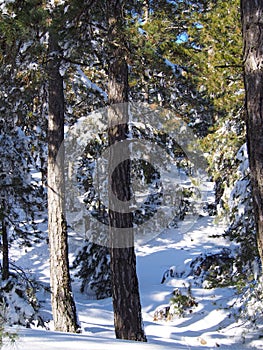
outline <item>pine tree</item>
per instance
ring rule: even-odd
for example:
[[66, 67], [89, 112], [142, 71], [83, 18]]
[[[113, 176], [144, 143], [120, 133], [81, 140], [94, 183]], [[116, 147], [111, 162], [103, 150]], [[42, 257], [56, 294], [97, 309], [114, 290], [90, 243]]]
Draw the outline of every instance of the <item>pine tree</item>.
[[203, 94], [207, 96], [212, 104], [213, 122], [206, 137], [201, 140], [201, 145], [206, 153], [209, 164], [209, 169], [212, 179], [215, 183], [215, 191], [217, 211], [220, 218], [224, 218], [225, 222], [228, 226], [224, 236], [239, 243], [239, 248], [236, 252], [236, 260], [240, 272], [250, 266], [257, 257], [255, 231], [255, 224], [253, 218], [253, 209], [251, 205], [251, 185], [249, 169], [243, 169], [246, 164], [245, 156], [241, 158], [241, 153], [244, 153], [245, 133], [244, 94], [242, 59], [242, 42], [239, 1], [230, 2], [221, 0], [216, 2], [208, 1], [205, 8], [199, 12], [194, 12], [192, 16], [193, 26], [189, 28], [189, 40], [193, 46], [192, 50], [193, 54], [191, 61], [195, 70], [195, 81], [199, 90], [203, 90]]
[[[179, 6], [165, 1], [160, 2], [154, 1], [149, 3], [126, 1], [125, 12], [125, 27], [121, 29], [124, 45], [124, 53], [129, 64], [129, 99], [151, 103], [163, 106], [173, 110], [191, 124], [198, 134], [206, 134], [211, 121], [208, 101], [195, 88], [191, 76], [190, 64], [186, 64], [189, 53], [186, 48], [186, 43], [178, 43], [175, 39], [181, 35], [185, 30], [187, 23], [182, 14], [192, 8], [185, 2], [180, 2]], [[91, 55], [92, 66], [87, 69], [81, 67], [81, 78], [78, 82], [75, 76], [74, 89], [78, 88], [78, 101], [93, 99], [93, 105], [98, 106], [100, 95], [95, 93], [88, 79], [94, 81], [104, 88], [108, 69], [106, 64], [111, 58], [111, 53], [106, 45], [101, 42], [101, 37], [107, 37], [106, 25], [104, 15], [100, 19], [100, 26], [94, 25], [95, 30], [90, 33], [93, 40], [90, 46], [94, 48], [93, 54], [87, 51], [87, 56]], [[101, 135], [87, 145], [81, 164], [78, 177], [85, 189], [85, 202], [90, 213], [104, 222], [108, 222], [108, 216], [106, 208], [102, 205], [96, 192], [93, 185], [91, 175], [87, 176], [84, 172], [91, 174], [95, 164], [95, 160], [106, 146], [105, 135]], [[146, 205], [135, 213], [134, 220], [135, 224], [139, 224], [149, 216], [154, 215], [152, 208], [158, 201], [158, 196], [149, 197], [150, 205]], [[149, 139], [151, 133], [155, 136], [150, 141], [157, 142], [162, 147], [167, 147], [158, 131], [150, 129], [146, 131], [133, 130], [135, 137]], [[92, 255], [87, 256], [87, 252], [94, 252], [95, 246], [91, 243], [89, 248], [85, 241], [82, 250], [79, 255], [88, 259], [94, 268], [94, 276], [89, 278], [92, 282], [97, 274]], [[135, 168], [133, 163], [132, 168], [135, 178], [142, 171], [144, 179], [147, 172], [151, 174], [151, 167], [142, 163]], [[94, 18], [100, 13], [105, 14], [105, 9], [102, 3], [91, 6], [90, 17]], [[85, 271], [89, 268], [86, 261], [80, 261], [77, 257], [76, 261], [82, 265], [78, 273], [86, 281], [87, 276]], [[103, 261], [108, 261], [103, 256], [105, 250], [97, 245], [98, 266]], [[93, 235], [92, 219], [89, 227], [88, 236]], [[178, 212], [178, 216], [183, 217], [186, 206], [183, 211]], [[87, 85], [83, 82], [86, 73]], [[100, 43], [100, 45], [94, 45], [94, 41]], [[198, 4], [196, 11], [202, 5]], [[106, 102], [101, 100], [102, 105]], [[115, 41], [113, 45], [118, 45]]]
[[256, 227], [258, 250], [263, 265], [263, 156], [263, 136], [262, 97], [263, 75], [262, 71], [263, 53], [262, 45], [263, 41], [262, 27], [263, 9], [263, 3], [253, 0], [245, 1], [241, 0], [241, 5], [243, 36], [244, 78], [246, 94], [246, 114], [247, 136], [248, 151], [251, 176], [253, 199], [253, 203]]
[[[192, 49], [193, 55], [191, 61], [195, 69], [195, 81], [199, 89], [209, 98], [212, 105], [213, 117], [208, 136], [204, 139], [203, 143], [205, 151], [209, 150], [209, 155], [208, 159], [210, 166], [213, 179], [216, 183], [216, 189], [217, 205], [219, 203], [224, 191], [224, 185], [227, 193], [227, 188], [231, 187], [233, 180], [233, 176], [237, 168], [236, 155], [239, 149], [243, 144], [245, 140], [245, 128], [243, 108], [244, 90], [242, 78], [242, 53], [241, 30], [238, 6], [238, 1], [229, 3], [228, 1], [222, 0], [216, 2], [208, 1], [207, 6], [202, 12], [194, 12], [192, 20], [193, 24], [189, 31], [189, 40], [192, 44]], [[224, 26], [221, 25], [224, 18]]]
[[164, 1], [152, 1], [144, 3], [142, 7], [130, 15], [129, 26], [127, 32], [130, 50], [129, 55], [130, 73], [129, 77], [130, 91], [130, 95], [134, 101], [142, 101], [151, 104], [158, 105], [173, 111], [191, 126], [197, 134], [203, 136], [207, 134], [208, 129], [213, 121], [211, 104], [208, 97], [204, 95], [202, 91], [198, 89], [194, 77], [198, 73], [195, 69], [192, 58], [193, 56], [194, 46], [190, 41], [187, 34], [193, 24], [192, 13], [201, 12], [203, 7], [202, 1], [195, 2], [195, 6], [187, 1], [174, 2]]
[[[132, 212], [122, 213], [111, 202], [111, 198], [109, 198], [110, 207], [109, 212], [109, 219], [111, 242], [110, 252], [111, 260], [112, 282], [112, 294], [114, 314], [114, 320], [116, 337], [120, 339], [126, 339], [140, 341], [147, 341], [142, 326], [141, 306], [139, 294], [138, 278], [136, 272], [136, 259], [134, 249], [134, 244], [132, 216]], [[122, 36], [123, 20], [122, 8], [125, 2], [119, 1], [109, 1], [107, 5], [108, 33], [108, 39], [109, 50], [111, 59], [109, 63], [108, 93], [110, 106], [108, 111], [109, 125], [109, 146], [113, 145], [117, 142], [127, 140], [128, 128], [128, 111], [127, 107], [128, 95], [128, 67], [125, 58], [125, 49]], [[124, 202], [130, 200], [131, 196], [130, 181], [130, 162], [128, 158], [127, 160], [118, 165], [114, 172], [114, 176], [109, 178], [109, 185], [119, 200]], [[123, 233], [121, 236], [116, 232], [115, 228], [123, 228]], [[110, 158], [117, 156], [112, 151], [112, 146]]]
[[39, 305], [35, 297], [36, 284], [28, 279], [26, 275], [14, 264], [13, 257], [10, 253], [10, 247], [15, 243], [19, 249], [25, 246], [32, 247], [34, 243], [39, 241], [43, 236], [38, 227], [38, 222], [45, 220], [46, 198], [44, 189], [40, 180], [36, 174], [40, 169], [39, 160], [45, 152], [43, 137], [45, 133], [45, 119], [40, 118], [40, 102], [43, 91], [41, 85], [44, 80], [40, 73], [39, 64], [42, 57], [39, 48], [38, 34], [42, 31], [38, 25], [43, 17], [43, 11], [40, 2], [33, 0], [24, 3], [6, 2], [1, 4], [0, 21], [1, 32], [0, 39], [0, 67], [1, 75], [0, 84], [1, 88], [0, 99], [1, 108], [0, 113], [0, 154], [1, 158], [0, 173], [0, 229], [2, 241], [3, 260], [2, 273], [2, 281], [0, 290], [1, 298], [1, 320], [5, 320], [5, 325], [16, 323], [28, 326], [37, 316]]
[[239, 165], [238, 171], [236, 171], [236, 179], [233, 184], [227, 204], [229, 208], [228, 210], [229, 214], [229, 223], [224, 235], [224, 237], [237, 243], [238, 247], [235, 258], [235, 264], [237, 268], [237, 279], [250, 279], [251, 274], [254, 272], [254, 264], [259, 262], [256, 238], [256, 231], [254, 215], [253, 202], [251, 187], [250, 171], [248, 161], [248, 157], [246, 143], [241, 147], [236, 156], [236, 160]]
[[74, 261], [73, 266], [77, 271], [76, 276], [80, 278], [82, 282], [81, 283], [80, 292], [86, 294], [90, 298], [102, 299], [107, 298], [112, 296], [111, 272], [110, 267], [110, 256], [108, 247], [96, 244], [88, 240], [83, 243], [78, 252]]
[[[36, 158], [37, 153], [43, 153], [42, 143], [36, 141], [33, 135], [33, 129], [36, 125], [33, 116], [38, 96], [37, 86], [39, 81], [38, 70], [32, 64], [35, 40], [32, 30], [25, 25], [27, 8], [16, 8], [15, 4], [10, 3], [1, 9], [1, 46], [0, 50], [1, 64], [1, 93], [0, 98], [1, 102], [0, 137], [1, 142], [0, 151], [2, 161], [0, 169], [1, 193], [1, 224], [3, 237], [3, 279], [7, 278], [9, 274], [9, 245], [15, 240], [30, 246], [32, 238], [40, 236], [34, 221], [35, 213], [44, 209], [45, 198], [43, 189], [37, 181], [33, 181], [32, 172], [38, 169]], [[39, 15], [43, 12], [36, 7], [34, 12]], [[16, 39], [19, 34], [20, 41]]]
[[76, 332], [78, 327], [75, 303], [72, 295], [69, 269], [68, 252], [68, 245], [67, 226], [64, 207], [65, 196], [64, 179], [64, 156], [63, 151], [64, 129], [64, 103], [63, 80], [60, 71], [61, 61], [59, 57], [60, 53], [58, 30], [54, 17], [49, 29], [48, 58], [49, 58], [48, 69], [48, 96], [49, 110], [48, 133], [48, 224], [50, 255], [50, 265], [52, 309], [55, 331]]

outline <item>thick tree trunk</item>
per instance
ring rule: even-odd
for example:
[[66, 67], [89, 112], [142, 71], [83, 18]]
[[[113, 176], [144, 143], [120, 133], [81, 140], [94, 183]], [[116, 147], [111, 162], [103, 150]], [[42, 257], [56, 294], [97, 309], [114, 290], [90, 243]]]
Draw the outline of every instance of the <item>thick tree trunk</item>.
[[3, 256], [2, 263], [2, 280], [7, 280], [9, 277], [9, 247], [8, 234], [8, 230], [5, 218], [3, 216], [2, 221], [2, 258]]
[[[111, 239], [112, 245], [110, 249], [111, 259], [112, 281], [112, 294], [114, 313], [114, 320], [116, 337], [120, 339], [125, 339], [139, 341], [146, 341], [142, 323], [141, 308], [138, 281], [136, 271], [136, 258], [134, 249], [133, 224], [133, 213], [128, 211], [121, 213], [119, 204], [115, 205], [115, 199], [110, 196], [109, 201], [110, 208], [109, 213], [109, 219]], [[111, 61], [109, 65], [109, 73], [108, 94], [110, 106], [108, 115], [109, 121], [109, 147], [127, 139], [128, 129], [128, 69], [124, 54], [122, 47], [123, 44], [119, 38], [122, 22], [122, 1], [108, 1], [109, 39], [109, 44], [111, 57]], [[129, 149], [125, 142], [122, 142], [116, 153], [115, 147], [110, 147], [110, 156], [113, 163], [120, 157], [125, 160], [119, 163], [112, 173], [109, 174], [109, 185], [113, 195], [116, 198], [122, 203], [129, 201], [131, 197], [130, 176], [130, 169], [131, 163], [129, 159]], [[119, 233], [118, 229], [123, 229]], [[121, 155], [125, 155], [124, 159]], [[116, 46], [116, 41], [119, 42]]]
[[241, 0], [241, 9], [243, 32], [243, 43], [244, 49], [243, 53], [244, 61], [244, 78], [246, 94], [247, 130], [247, 139], [251, 176], [256, 227], [257, 231], [257, 240], [259, 252], [263, 267], [263, 1], [251, 0]]
[[48, 75], [49, 82], [48, 89], [49, 112], [48, 129], [48, 225], [50, 252], [50, 275], [52, 295], [52, 308], [55, 330], [67, 332], [76, 332], [78, 328], [75, 304], [72, 295], [69, 268], [68, 253], [67, 228], [66, 219], [64, 213], [64, 173], [63, 152], [58, 152], [64, 139], [64, 103], [63, 80], [59, 72], [59, 68], [60, 62], [58, 58], [58, 53], [59, 49], [56, 36], [51, 30], [49, 40], [49, 52]]

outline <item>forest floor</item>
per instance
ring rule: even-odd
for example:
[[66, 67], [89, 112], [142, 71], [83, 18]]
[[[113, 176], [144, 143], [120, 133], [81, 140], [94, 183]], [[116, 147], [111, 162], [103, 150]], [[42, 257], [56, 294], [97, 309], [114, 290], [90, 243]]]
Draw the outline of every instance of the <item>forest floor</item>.
[[[195, 350], [219, 348], [224, 349], [263, 349], [263, 326], [254, 330], [248, 327], [245, 321], [235, 321], [235, 307], [231, 307], [237, 301], [238, 296], [234, 287], [209, 289], [195, 285], [193, 277], [184, 273], [189, 267], [189, 261], [204, 253], [217, 251], [223, 248], [229, 248], [229, 243], [218, 237], [224, 230], [224, 226], [215, 223], [213, 217], [206, 215], [199, 218], [187, 233], [180, 234], [178, 229], [169, 229], [142, 246], [136, 248], [138, 273], [142, 306], [143, 320], [148, 342], [144, 343], [115, 340], [112, 305], [110, 298], [102, 300], [91, 300], [79, 292], [80, 282], [74, 277], [73, 288], [82, 334], [66, 334], [52, 331], [52, 322], [49, 323], [50, 331], [36, 327], [29, 329], [21, 327], [12, 327], [10, 331], [14, 331], [19, 335], [14, 345], [7, 343], [3, 347], [21, 350], [61, 349], [66, 350], [96, 350], [131, 349], [135, 350], [144, 349], [159, 350], [174, 349], [191, 349]], [[36, 246], [23, 251], [17, 250], [16, 264], [42, 282], [49, 284], [49, 262], [47, 242], [43, 241]], [[160, 307], [168, 305], [174, 289], [179, 288], [182, 292], [186, 291], [191, 283], [191, 294], [195, 299], [197, 305], [185, 310], [184, 317], [175, 317], [170, 320], [154, 320], [155, 311]], [[42, 294], [42, 314], [45, 319], [51, 318], [50, 294]], [[166, 278], [165, 283], [161, 284], [163, 273], [174, 265], [173, 271], [178, 276]], [[70, 245], [71, 255], [75, 247], [75, 240], [72, 236]]]

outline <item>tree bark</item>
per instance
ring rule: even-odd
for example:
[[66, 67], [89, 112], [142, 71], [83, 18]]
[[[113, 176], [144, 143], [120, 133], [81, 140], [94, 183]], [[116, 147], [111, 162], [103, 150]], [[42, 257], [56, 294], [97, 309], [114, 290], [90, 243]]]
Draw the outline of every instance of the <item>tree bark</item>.
[[246, 121], [247, 127], [247, 140], [253, 197], [258, 248], [263, 267], [263, 1], [251, 0], [241, 0], [241, 10], [243, 33], [243, 46], [244, 68], [244, 79], [246, 95], [246, 111], [247, 117]]
[[[142, 323], [141, 308], [138, 280], [136, 270], [136, 258], [134, 248], [133, 225], [133, 216], [132, 212], [120, 212], [118, 205], [115, 207], [114, 200], [109, 199], [109, 220], [111, 240], [111, 246], [110, 250], [111, 260], [112, 282], [112, 296], [113, 302], [115, 331], [117, 339], [123, 339], [139, 341], [146, 341]], [[112, 173], [109, 171], [109, 185], [114, 197], [124, 204], [131, 199], [130, 173], [131, 163], [129, 159], [129, 150], [127, 145], [124, 141], [128, 138], [128, 71], [122, 39], [120, 39], [120, 33], [123, 24], [122, 13], [122, 1], [114, 1], [112, 0], [108, 2], [109, 43], [110, 53], [108, 92], [109, 103], [110, 105], [108, 114], [109, 124], [108, 134], [109, 138], [110, 154], [110, 161], [116, 161], [116, 157], [120, 156], [112, 146], [122, 141], [121, 149], [126, 159], [118, 164]], [[120, 234], [114, 229], [122, 229]]]
[[[9, 246], [8, 233], [8, 229], [5, 217], [4, 218], [4, 214], [2, 214], [1, 227], [2, 225], [2, 265], [3, 263], [2, 270], [2, 280], [7, 280], [9, 277]], [[3, 202], [3, 211], [5, 207], [5, 205], [4, 200]]]
[[48, 224], [50, 257], [50, 267], [51, 299], [55, 331], [76, 332], [78, 328], [75, 303], [72, 295], [69, 268], [68, 253], [68, 246], [67, 225], [64, 210], [64, 155], [61, 149], [64, 137], [64, 102], [63, 79], [59, 71], [60, 64], [58, 40], [55, 33], [51, 30], [49, 34], [49, 52], [48, 75], [48, 98], [49, 108], [48, 131]]

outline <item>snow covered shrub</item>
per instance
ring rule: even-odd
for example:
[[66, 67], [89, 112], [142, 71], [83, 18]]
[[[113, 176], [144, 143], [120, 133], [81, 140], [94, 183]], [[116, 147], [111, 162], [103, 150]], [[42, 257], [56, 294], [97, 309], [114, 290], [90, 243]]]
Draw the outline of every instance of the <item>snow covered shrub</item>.
[[224, 249], [217, 251], [202, 253], [193, 260], [187, 260], [183, 265], [172, 266], [164, 272], [161, 283], [163, 283], [169, 278], [179, 278], [192, 276], [194, 281], [195, 285], [200, 286], [205, 286], [206, 288], [221, 287], [231, 285], [236, 277], [237, 270], [235, 266], [235, 261], [232, 250], [225, 248]]
[[2, 348], [4, 342], [5, 344], [8, 343], [9, 343], [13, 344], [17, 338], [18, 336], [16, 333], [8, 331], [5, 330], [6, 322], [6, 308], [2, 297], [0, 293], [0, 348]]
[[159, 306], [154, 313], [153, 321], [164, 320], [170, 320], [169, 311], [170, 311], [170, 307], [169, 305], [165, 305], [163, 306]]
[[255, 325], [263, 322], [263, 279], [261, 276], [258, 281], [254, 281], [245, 286], [242, 291], [240, 295], [239, 304], [239, 314], [241, 318]]
[[154, 317], [153, 320], [156, 321], [160, 320], [171, 321], [173, 318], [178, 317], [185, 317], [186, 313], [191, 313], [193, 312], [193, 308], [198, 306], [198, 303], [192, 295], [191, 290], [191, 286], [190, 283], [188, 287], [187, 287], [185, 292], [183, 292], [178, 288], [174, 289], [172, 293], [172, 297], [171, 297], [169, 305], [166, 305], [158, 307], [154, 313]]
[[171, 266], [169, 269], [164, 272], [161, 283], [162, 284], [168, 279], [166, 278], [172, 277], [172, 278], [178, 275], [175, 272], [176, 268], [175, 266]]
[[4, 344], [11, 344], [11, 346], [14, 345], [15, 342], [18, 337], [18, 335], [16, 333], [12, 332], [5, 331], [5, 330], [4, 326], [1, 326], [0, 329], [0, 349], [3, 345]]
[[44, 322], [39, 312], [40, 310], [40, 303], [37, 297], [37, 292], [43, 287], [38, 283], [34, 280], [28, 278], [24, 272], [20, 271], [18, 274], [10, 273], [10, 277], [6, 280], [1, 280], [0, 292], [1, 302], [2, 307], [0, 311], [1, 315], [0, 316], [3, 321], [5, 325], [12, 325], [17, 324], [29, 327], [32, 322], [36, 320], [39, 325], [44, 326]]
[[0, 120], [0, 156], [1, 160], [0, 169], [0, 196], [1, 200], [0, 204], [1, 218], [0, 226], [2, 226], [2, 217], [8, 223], [7, 228], [8, 229], [9, 243], [20, 241], [22, 245], [32, 246], [32, 238], [41, 239], [41, 233], [38, 228], [37, 223], [39, 220], [38, 213], [46, 211], [46, 193], [42, 185], [38, 176], [35, 176], [39, 170], [33, 149], [40, 152], [36, 147], [37, 141], [25, 133], [21, 127], [12, 127], [2, 120]]
[[74, 275], [81, 279], [81, 286], [80, 291], [86, 295], [91, 298], [101, 299], [106, 298], [111, 296], [111, 279], [110, 260], [109, 251], [107, 247], [101, 246], [91, 242], [85, 241], [83, 245], [80, 249], [73, 263], [73, 268], [77, 269], [77, 273]]
[[187, 291], [184, 295], [177, 287], [173, 292], [173, 296], [170, 300], [170, 308], [169, 313], [171, 318], [172, 318], [176, 316], [183, 317], [185, 316], [186, 312], [191, 313], [192, 313], [192, 308], [198, 306], [198, 304], [195, 299], [192, 295], [191, 290], [191, 285], [189, 285], [187, 289]]
[[195, 283], [198, 285], [202, 285], [207, 288], [224, 287], [232, 284], [234, 276], [236, 271], [235, 266], [235, 261], [231, 250], [225, 248], [218, 252], [202, 253], [190, 263], [191, 273], [194, 277]]
[[252, 198], [248, 157], [246, 144], [244, 144], [238, 152], [236, 157], [239, 163], [238, 176], [237, 180], [234, 183], [229, 199], [229, 218], [230, 224], [225, 232], [224, 236], [234, 242], [238, 243], [235, 260], [236, 260], [236, 265], [240, 274], [247, 275], [250, 268], [250, 275], [252, 271], [254, 262], [258, 259], [258, 252], [256, 238], [256, 232], [254, 219]]
[[[223, 235], [223, 237], [233, 242], [236, 248], [231, 254], [235, 264], [231, 267], [226, 264], [225, 271], [221, 273], [222, 267], [219, 263], [219, 270], [217, 266], [211, 267], [209, 272], [203, 272], [200, 277], [208, 279], [207, 286], [217, 284], [222, 285], [232, 284], [238, 288], [253, 279], [255, 268], [260, 270], [256, 237], [250, 178], [249, 164], [246, 144], [240, 145], [235, 135], [231, 134], [234, 138], [228, 141], [233, 143], [230, 154], [228, 151], [229, 144], [223, 145], [224, 152], [215, 152], [211, 161], [214, 167], [214, 172], [213, 176], [217, 186], [220, 186], [221, 190], [216, 192], [218, 198], [216, 200], [218, 213], [219, 217], [224, 216], [227, 227]], [[225, 125], [219, 133], [222, 137], [221, 133], [228, 130]], [[222, 173], [225, 176], [224, 181], [220, 184], [222, 180]]]
[[192, 260], [187, 260], [183, 265], [172, 266], [163, 273], [161, 284], [165, 283], [168, 278], [182, 278], [193, 277], [193, 283], [197, 286], [207, 288], [212, 288], [232, 286], [236, 287], [238, 292], [242, 292], [248, 283], [256, 280], [260, 274], [260, 260], [255, 260], [249, 265], [244, 264], [240, 271], [239, 262], [236, 258], [236, 252], [234, 249], [224, 248], [219, 250], [202, 253]]
[[211, 179], [215, 184], [215, 203], [217, 206], [217, 213], [221, 219], [228, 220], [228, 206], [229, 196], [234, 183], [238, 176], [237, 172], [239, 162], [236, 157], [238, 151], [245, 141], [245, 133], [244, 129], [243, 116], [240, 114], [243, 107], [236, 111], [235, 115], [230, 114], [227, 118], [221, 120], [218, 125], [215, 125], [209, 134], [201, 140], [201, 146], [207, 156], [207, 159], [209, 166], [208, 170], [211, 175]]

